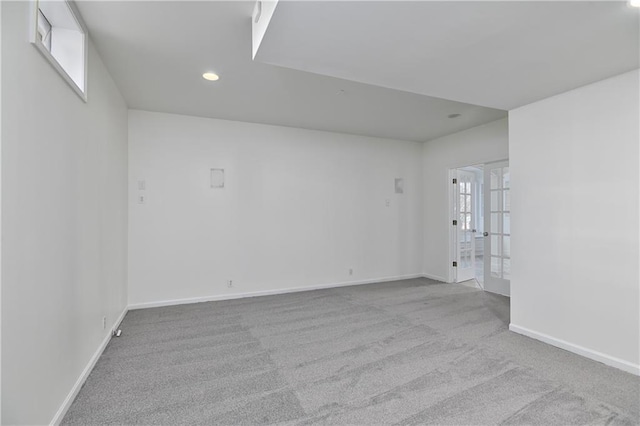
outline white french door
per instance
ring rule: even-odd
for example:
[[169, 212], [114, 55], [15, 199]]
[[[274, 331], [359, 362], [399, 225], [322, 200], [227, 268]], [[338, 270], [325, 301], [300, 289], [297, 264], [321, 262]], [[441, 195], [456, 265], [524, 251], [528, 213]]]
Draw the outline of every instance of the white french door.
[[511, 239], [510, 226], [510, 177], [508, 161], [485, 164], [484, 171], [485, 202], [484, 206], [484, 290], [509, 296], [510, 292], [511, 261], [510, 256]]
[[476, 227], [474, 209], [474, 194], [476, 182], [475, 175], [468, 171], [457, 170], [456, 201], [456, 206], [454, 218], [457, 222], [455, 227], [456, 231], [456, 282], [461, 282], [474, 279], [475, 275], [475, 237]]

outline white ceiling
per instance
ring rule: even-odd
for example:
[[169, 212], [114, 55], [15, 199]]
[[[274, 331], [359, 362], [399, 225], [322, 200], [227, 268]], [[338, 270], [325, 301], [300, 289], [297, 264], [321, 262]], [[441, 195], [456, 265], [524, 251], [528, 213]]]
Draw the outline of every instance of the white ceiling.
[[389, 88], [507, 110], [639, 67], [639, 31], [640, 9], [628, 7], [626, 1], [587, 2], [583, 1], [436, 1], [390, 2], [310, 1], [306, 2], [280, 1], [275, 11], [256, 57], [260, 61]]
[[[141, 2], [79, 1], [78, 7], [89, 29], [90, 35], [130, 108], [189, 115], [253, 122], [417, 141], [423, 141], [505, 117], [504, 111], [465, 104], [266, 64], [252, 61], [251, 30], [251, 16], [254, 2], [185, 2], [145, 1]], [[220, 81], [213, 83], [203, 80], [200, 75], [209, 69], [220, 74]], [[452, 113], [463, 114], [459, 119], [446, 119]]]

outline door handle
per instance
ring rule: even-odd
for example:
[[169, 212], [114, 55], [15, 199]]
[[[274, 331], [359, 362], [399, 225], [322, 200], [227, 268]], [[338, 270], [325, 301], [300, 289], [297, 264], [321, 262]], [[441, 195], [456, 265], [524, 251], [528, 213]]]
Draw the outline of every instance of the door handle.
[[484, 233], [483, 231], [483, 236], [485, 237], [489, 236], [489, 233], [485, 231]]

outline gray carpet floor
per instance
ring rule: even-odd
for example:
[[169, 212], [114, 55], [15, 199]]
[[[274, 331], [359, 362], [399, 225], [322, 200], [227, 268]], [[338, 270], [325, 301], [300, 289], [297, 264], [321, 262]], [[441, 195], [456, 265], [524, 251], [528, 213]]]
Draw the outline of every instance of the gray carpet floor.
[[438, 283], [427, 278], [263, 297], [130, 311], [122, 324], [123, 335], [111, 341], [62, 422], [66, 424], [256, 424], [277, 423], [291, 425], [318, 424], [524, 424], [547, 425], [588, 424], [640, 424], [640, 378], [509, 331], [509, 299], [461, 285]]

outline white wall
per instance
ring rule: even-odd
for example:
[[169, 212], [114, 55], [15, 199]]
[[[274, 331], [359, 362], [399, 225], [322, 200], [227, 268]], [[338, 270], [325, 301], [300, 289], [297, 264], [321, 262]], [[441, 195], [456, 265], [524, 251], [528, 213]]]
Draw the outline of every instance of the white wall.
[[[28, 41], [29, 2], [2, 2], [2, 217], [2, 424], [45, 424], [51, 422], [126, 304], [127, 152], [127, 109], [123, 100], [92, 45], [89, 51], [89, 102], [85, 104]], [[107, 316], [107, 330], [102, 327], [102, 316]]]
[[635, 71], [609, 79], [511, 111], [509, 128], [512, 193], [512, 254], [511, 317], [512, 329], [620, 367], [638, 373], [640, 337], [639, 212], [639, 149], [640, 141], [639, 72]]
[[[2, 380], [2, 341], [1, 337], [2, 333], [2, 264], [1, 260], [2, 254], [2, 222], [1, 217], [2, 207], [1, 209], [2, 201], [2, 193], [0, 189], [0, 423], [2, 423], [2, 385], [1, 387]], [[2, 180], [1, 177], [2, 163], [1, 159], [2, 133], [3, 135], [2, 128], [2, 74], [2, 32], [0, 26], [0, 188]], [[0, 25], [2, 24], [2, 7], [0, 4]]]
[[[136, 111], [131, 111], [129, 117], [130, 204], [129, 229], [129, 302], [134, 305], [192, 298], [227, 297], [231, 295], [416, 275], [421, 273], [421, 144], [282, 127]], [[210, 189], [210, 168], [225, 168], [226, 188]], [[405, 194], [394, 194], [395, 177], [405, 178]], [[138, 180], [146, 180], [146, 191], [138, 191]], [[146, 195], [145, 205], [137, 202], [138, 194]], [[233, 280], [233, 288], [227, 288], [226, 280]]]
[[447, 281], [453, 279], [449, 275], [449, 234], [451, 229], [449, 221], [449, 169], [507, 159], [509, 155], [508, 144], [508, 121], [506, 118], [491, 123], [429, 141], [424, 144], [422, 153], [424, 172], [423, 208], [424, 212], [424, 240], [423, 271], [429, 276], [438, 280]]

